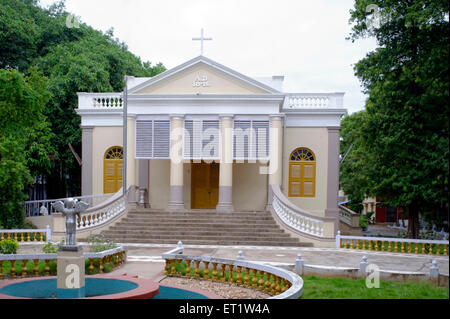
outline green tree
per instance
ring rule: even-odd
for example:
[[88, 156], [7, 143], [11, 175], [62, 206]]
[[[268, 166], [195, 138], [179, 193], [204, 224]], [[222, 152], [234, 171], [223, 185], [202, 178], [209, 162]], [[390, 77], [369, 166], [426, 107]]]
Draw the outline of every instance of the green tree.
[[361, 188], [368, 195], [381, 197], [388, 206], [406, 206], [409, 216], [409, 232], [412, 237], [418, 237], [418, 220], [419, 212], [438, 211], [448, 214], [449, 136], [449, 75], [448, 71], [449, 51], [449, 10], [448, 1], [434, 0], [394, 1], [388, 0], [356, 0], [354, 8], [350, 13], [353, 26], [350, 38], [354, 41], [362, 37], [371, 36], [376, 38], [379, 47], [356, 64], [355, 73], [361, 81], [365, 92], [368, 96], [365, 119], [359, 129], [360, 156], [365, 160], [357, 173], [364, 175]]
[[371, 168], [367, 164], [370, 160], [366, 155], [360, 130], [364, 122], [366, 115], [365, 110], [352, 114], [343, 118], [341, 122], [341, 156], [345, 156], [345, 153], [348, 152], [340, 167], [340, 185], [349, 199], [350, 203], [349, 208], [357, 212], [361, 212], [362, 206], [361, 202], [365, 199], [369, 184], [366, 174], [362, 173]]
[[[49, 142], [54, 146], [54, 163], [49, 166], [51, 172], [47, 178], [47, 185], [53, 187], [47, 190], [50, 197], [59, 197], [79, 195], [81, 169], [68, 146], [70, 142], [77, 152], [81, 154], [81, 140], [80, 119], [74, 110], [77, 106], [77, 92], [91, 92], [122, 91], [124, 86], [124, 75], [151, 77], [166, 70], [161, 63], [153, 65], [149, 62], [142, 62], [140, 58], [131, 53], [125, 44], [114, 38], [112, 28], [105, 33], [96, 30], [82, 22], [73, 27], [66, 24], [69, 14], [65, 9], [64, 0], [46, 8], [40, 8], [38, 0], [3, 0], [0, 9], [0, 68], [13, 67], [24, 73], [32, 66], [38, 66], [49, 80], [49, 87], [52, 97], [43, 112], [51, 126], [42, 125], [41, 130], [35, 130], [37, 137], [48, 139], [48, 130], [54, 133]], [[35, 153], [40, 151], [34, 147]]]
[[48, 139], [41, 139], [42, 133], [50, 138], [51, 134], [48, 130], [48, 124], [43, 113], [44, 108], [50, 97], [50, 93], [47, 88], [47, 80], [36, 68], [32, 68], [29, 75], [25, 76], [13, 68], [8, 70], [0, 69], [0, 111], [2, 115], [0, 119], [0, 224], [7, 228], [19, 228], [23, 226], [24, 216], [22, 203], [26, 198], [24, 191], [25, 187], [31, 184], [33, 180], [31, 173], [41, 172], [49, 169], [51, 164], [47, 152], [52, 149]]

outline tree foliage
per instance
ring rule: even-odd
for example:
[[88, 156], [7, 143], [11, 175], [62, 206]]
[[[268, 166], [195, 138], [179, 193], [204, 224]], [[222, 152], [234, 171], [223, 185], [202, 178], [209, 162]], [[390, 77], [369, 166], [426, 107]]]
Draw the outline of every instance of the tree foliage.
[[[51, 126], [42, 125], [36, 132], [36, 138], [49, 139], [54, 148], [55, 159], [46, 183], [54, 188], [48, 189], [48, 195], [53, 198], [69, 195], [80, 195], [80, 168], [68, 146], [70, 142], [77, 152], [81, 154], [81, 138], [80, 119], [74, 110], [77, 106], [77, 92], [101, 92], [122, 91], [124, 86], [124, 75], [151, 77], [165, 70], [161, 62], [153, 66], [150, 62], [142, 62], [140, 58], [130, 52], [125, 44], [114, 38], [112, 28], [105, 33], [95, 30], [84, 23], [68, 24], [72, 16], [66, 11], [63, 0], [47, 8], [40, 7], [38, 0], [3, 0], [0, 9], [0, 68], [15, 68], [24, 73], [32, 66], [37, 66], [49, 80], [49, 90], [52, 96], [43, 111]], [[38, 153], [44, 150], [34, 147], [29, 151]], [[44, 173], [34, 170], [33, 174]], [[55, 134], [49, 135], [49, 130]], [[31, 161], [30, 165], [37, 164]]]
[[[448, 210], [449, 134], [449, 75], [448, 71], [449, 51], [449, 12], [448, 1], [436, 0], [395, 1], [387, 0], [356, 0], [350, 21], [354, 25], [350, 37], [354, 41], [361, 37], [372, 36], [376, 38], [379, 47], [355, 65], [355, 73], [361, 81], [364, 91], [369, 96], [364, 111], [343, 121], [343, 128], [347, 123], [354, 128], [345, 128], [350, 138], [355, 140], [355, 148], [352, 155], [343, 165], [343, 173], [346, 183], [344, 190], [354, 193], [356, 197], [363, 193], [373, 196], [381, 197], [386, 204], [392, 206], [407, 206], [410, 217], [410, 234], [417, 238], [417, 219], [419, 212]], [[367, 23], [373, 14], [379, 20], [377, 24]], [[376, 10], [367, 10], [369, 5], [376, 6]], [[359, 169], [350, 173], [351, 169]], [[354, 178], [357, 173], [360, 177]]]
[[53, 137], [43, 112], [44, 108], [50, 97], [47, 80], [36, 68], [32, 68], [29, 75], [25, 76], [16, 70], [12, 69], [6, 70], [0, 68], [0, 111], [2, 115], [0, 119], [0, 224], [5, 228], [22, 227], [24, 219], [22, 202], [27, 198], [23, 189], [33, 181], [32, 174], [38, 171], [49, 171], [51, 164], [48, 154], [53, 150], [49, 139]]

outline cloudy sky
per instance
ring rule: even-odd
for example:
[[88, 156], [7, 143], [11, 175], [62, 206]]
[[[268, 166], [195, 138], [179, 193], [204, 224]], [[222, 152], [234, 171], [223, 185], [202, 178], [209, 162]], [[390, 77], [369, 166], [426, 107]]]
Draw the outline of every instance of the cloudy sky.
[[[345, 92], [344, 105], [350, 113], [363, 109], [365, 97], [361, 92], [360, 81], [354, 76], [353, 65], [377, 46], [373, 39], [358, 40], [354, 43], [345, 39], [349, 34], [351, 27], [348, 22], [349, 12], [355, 0], [153, 0], [66, 0], [66, 8], [90, 26], [103, 31], [114, 28], [114, 36], [127, 44], [130, 50], [144, 61], [161, 62], [169, 69], [200, 55], [200, 41], [192, 41], [192, 37], [199, 37], [201, 28], [205, 28], [205, 36], [212, 37], [214, 41], [206, 41], [204, 55], [243, 74], [256, 77], [278, 75], [285, 75], [284, 92]], [[39, 0], [44, 7], [56, 2], [56, 0]]]

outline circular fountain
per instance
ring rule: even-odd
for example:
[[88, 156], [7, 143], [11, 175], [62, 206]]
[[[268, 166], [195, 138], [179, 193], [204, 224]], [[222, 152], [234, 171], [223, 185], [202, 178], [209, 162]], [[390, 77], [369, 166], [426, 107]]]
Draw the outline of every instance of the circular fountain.
[[[111, 276], [98, 275], [85, 278], [84, 296], [83, 299], [147, 299], [155, 297], [159, 294], [159, 284], [150, 280], [139, 278], [136, 276], [124, 274], [121, 276]], [[30, 279], [10, 280], [0, 283], [0, 299], [48, 299], [57, 298], [58, 293], [57, 288], [57, 277], [49, 277], [51, 278], [39, 279], [34, 278]]]

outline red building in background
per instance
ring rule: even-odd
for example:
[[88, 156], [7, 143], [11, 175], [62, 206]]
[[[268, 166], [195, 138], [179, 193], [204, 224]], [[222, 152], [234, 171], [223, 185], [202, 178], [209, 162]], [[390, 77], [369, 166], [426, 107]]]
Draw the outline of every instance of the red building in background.
[[400, 219], [404, 219], [405, 208], [403, 207], [382, 206], [382, 200], [378, 198], [366, 198], [362, 203], [364, 208], [363, 209], [363, 213], [371, 212], [375, 212], [374, 218], [376, 223], [392, 223], [396, 222]]

